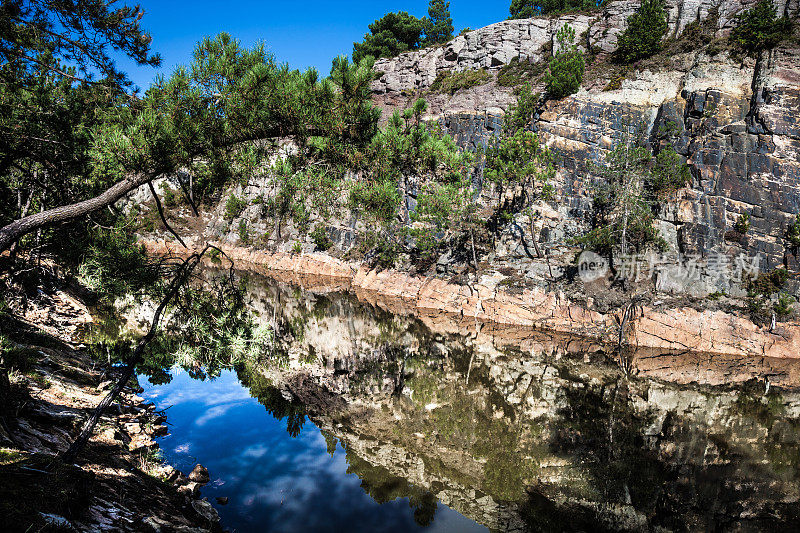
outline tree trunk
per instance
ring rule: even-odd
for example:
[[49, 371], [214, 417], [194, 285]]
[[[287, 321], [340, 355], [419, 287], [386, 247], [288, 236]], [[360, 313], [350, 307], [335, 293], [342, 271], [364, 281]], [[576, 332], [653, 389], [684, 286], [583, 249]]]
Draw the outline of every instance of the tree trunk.
[[133, 375], [138, 364], [142, 361], [144, 350], [155, 336], [161, 317], [167, 305], [177, 294], [181, 286], [186, 282], [208, 248], [201, 252], [193, 254], [184, 261], [171, 283], [167, 294], [156, 310], [148, 333], [140, 340], [113, 389], [103, 398], [85, 424], [77, 438], [61, 456], [61, 460], [66, 463], [73, 463], [86, 445], [93, 433], [97, 423], [107, 407], [114, 402]]
[[5, 226], [0, 229], [0, 253], [9, 249], [13, 243], [26, 234], [44, 227], [83, 216], [112, 204], [128, 193], [151, 180], [154, 175], [143, 173], [136, 173], [115, 184], [96, 197], [72, 204], [58, 207], [23, 217]]

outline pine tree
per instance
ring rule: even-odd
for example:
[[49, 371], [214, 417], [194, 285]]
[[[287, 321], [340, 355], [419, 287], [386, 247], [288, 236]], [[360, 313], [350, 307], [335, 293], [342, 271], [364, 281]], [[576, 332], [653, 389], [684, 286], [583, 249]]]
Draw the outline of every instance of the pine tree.
[[547, 91], [550, 96], [557, 99], [576, 93], [580, 88], [585, 70], [585, 62], [583, 54], [574, 43], [575, 37], [575, 30], [569, 24], [565, 24], [557, 33], [558, 50], [549, 63], [549, 69], [545, 77]]
[[447, 42], [453, 39], [453, 33], [454, 29], [453, 22], [449, 9], [450, 3], [443, 0], [430, 0], [428, 10], [429, 15], [425, 31], [426, 35], [425, 42], [427, 45], [443, 43]]
[[663, 0], [642, 0], [640, 7], [636, 13], [628, 17], [626, 29], [618, 40], [618, 47], [614, 54], [615, 60], [621, 63], [627, 64], [650, 57], [659, 52], [662, 47], [662, 41], [668, 30], [667, 18]]
[[365, 35], [363, 41], [359, 43], [354, 43], [352, 58], [356, 63], [369, 55], [376, 59], [383, 57], [393, 57], [405, 51], [419, 49], [422, 39], [422, 35], [425, 28], [425, 21], [404, 12], [389, 13], [369, 25], [370, 33]]

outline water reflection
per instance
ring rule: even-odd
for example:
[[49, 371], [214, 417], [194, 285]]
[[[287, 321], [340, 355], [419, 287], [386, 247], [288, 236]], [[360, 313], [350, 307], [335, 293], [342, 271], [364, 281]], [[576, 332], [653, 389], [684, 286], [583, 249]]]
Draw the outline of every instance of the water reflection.
[[[230, 472], [230, 480], [211, 488], [211, 495], [237, 495], [247, 509], [221, 508], [228, 527], [246, 528], [267, 524], [278, 530], [292, 530], [305, 520], [304, 530], [325, 530], [334, 522], [345, 530], [402, 530], [423, 526], [460, 531], [471, 525], [461, 515], [497, 531], [628, 530], [750, 530], [799, 528], [800, 472], [800, 395], [756, 380], [729, 388], [709, 387], [727, 380], [741, 382], [770, 366], [774, 383], [791, 384], [798, 371], [791, 363], [763, 361], [742, 365], [710, 356], [648, 353], [633, 358], [640, 377], [628, 377], [596, 346], [578, 339], [551, 337], [526, 330], [459, 324], [443, 316], [413, 316], [378, 302], [369, 303], [321, 283], [306, 291], [256, 275], [247, 275], [248, 306], [275, 331], [276, 349], [269, 363], [240, 363], [236, 375], [261, 405], [236, 397], [233, 374], [203, 385], [177, 379], [167, 387], [184, 396], [196, 387], [200, 398], [187, 401], [188, 430], [176, 426], [170, 439], [185, 440], [189, 451], [174, 452], [190, 463], [192, 453], [215, 473]], [[665, 383], [682, 368], [691, 368], [676, 385]], [[180, 403], [169, 411], [173, 424]], [[701, 376], [705, 384], [685, 384]]]
[[[454, 532], [486, 530], [444, 506], [437, 506], [431, 495], [407, 496], [415, 489], [376, 471], [369, 475], [356, 456], [348, 453], [334, 440], [328, 438], [312, 423], [304, 421], [303, 415], [272, 394], [267, 397], [278, 401], [265, 412], [266, 397], [257, 400], [240, 384], [235, 371], [224, 371], [217, 380], [203, 382], [194, 380], [183, 371], [175, 371], [172, 382], [157, 386], [142, 382], [146, 389], [145, 394], [161, 408], [167, 408], [172, 433], [160, 441], [167, 459], [186, 472], [198, 461], [209, 467], [213, 481], [201, 492], [213, 503], [217, 496], [230, 498], [226, 506], [215, 504], [226, 528], [241, 532], [371, 531], [402, 532], [418, 528], [415, 521], [434, 522], [428, 531]], [[295, 433], [294, 439], [287, 434], [287, 419], [291, 431]], [[400, 489], [393, 492], [387, 489], [394, 485]]]

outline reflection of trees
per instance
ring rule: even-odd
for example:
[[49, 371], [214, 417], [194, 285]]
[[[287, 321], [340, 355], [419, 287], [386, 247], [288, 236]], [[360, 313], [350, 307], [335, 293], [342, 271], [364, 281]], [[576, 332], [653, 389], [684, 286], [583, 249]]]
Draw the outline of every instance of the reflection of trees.
[[306, 419], [306, 411], [304, 406], [284, 398], [279, 389], [273, 385], [271, 381], [257, 371], [240, 364], [236, 369], [238, 378], [245, 387], [249, 389], [250, 395], [255, 398], [265, 407], [267, 412], [278, 420], [287, 419], [287, 431], [292, 438], [297, 437], [302, 429]]
[[437, 499], [430, 491], [426, 491], [411, 484], [405, 479], [391, 474], [387, 469], [372, 464], [360, 458], [351, 450], [346, 450], [348, 467], [347, 473], [357, 475], [361, 481], [361, 487], [372, 499], [381, 504], [403, 498], [408, 498], [409, 506], [413, 509], [414, 522], [423, 527], [428, 526], [433, 522], [437, 509]]

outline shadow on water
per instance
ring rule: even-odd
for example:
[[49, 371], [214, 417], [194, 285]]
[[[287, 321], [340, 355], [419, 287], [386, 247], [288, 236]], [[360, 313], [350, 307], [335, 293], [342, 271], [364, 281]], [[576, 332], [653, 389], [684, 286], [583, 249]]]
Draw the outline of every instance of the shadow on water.
[[[346, 293], [326, 290], [324, 284], [309, 291], [249, 273], [246, 277], [248, 308], [274, 331], [274, 350], [266, 360], [242, 361], [216, 381], [193, 385], [187, 380], [148, 388], [147, 394], [162, 408], [171, 405], [172, 434], [162, 443], [168, 458], [190, 468], [193, 461], [203, 462], [218, 479], [203, 494], [231, 496], [231, 504], [220, 508], [224, 524], [237, 530], [402, 531], [423, 527], [431, 531], [462, 531], [480, 526], [497, 531], [554, 531], [743, 530], [800, 528], [800, 394], [753, 382], [735, 387], [666, 383], [656, 371], [650, 353], [640, 376], [627, 376], [599, 350], [580, 342], [527, 332], [502, 335], [477, 325], [473, 331], [438, 329], [423, 318], [388, 312]], [[701, 369], [713, 384], [723, 379], [730, 367]], [[674, 364], [678, 356], [669, 353], [664, 360]]]

